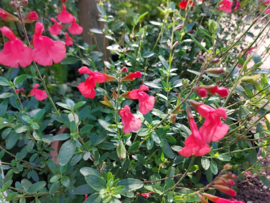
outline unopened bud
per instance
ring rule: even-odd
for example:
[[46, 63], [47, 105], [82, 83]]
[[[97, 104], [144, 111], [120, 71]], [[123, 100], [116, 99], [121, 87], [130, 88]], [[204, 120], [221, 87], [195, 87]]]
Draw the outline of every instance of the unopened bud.
[[229, 179], [228, 180], [221, 177], [221, 178], [214, 183], [217, 185], [221, 185], [230, 187], [234, 186], [234, 181], [233, 181]]
[[9, 4], [11, 7], [16, 8], [17, 8], [17, 3], [13, 1], [10, 1]]
[[235, 196], [236, 194], [236, 192], [232, 189], [228, 187], [220, 185], [214, 185], [214, 188], [222, 192], [231, 196]]
[[128, 72], [128, 71], [127, 67], [123, 67], [121, 70], [122, 73]]
[[214, 58], [210, 63], [212, 64], [216, 64], [220, 62], [221, 60], [219, 58]]
[[225, 69], [221, 68], [210, 68], [206, 70], [207, 73], [214, 74], [218, 74], [216, 75], [221, 74], [225, 72]]
[[171, 49], [171, 42], [168, 38], [167, 44]]
[[224, 165], [223, 169], [224, 167], [224, 170], [231, 170], [232, 169], [232, 165], [228, 164]]
[[209, 31], [213, 34], [215, 34], [218, 30], [218, 28], [219, 26], [217, 22], [213, 20], [209, 20], [208, 27], [209, 25]]
[[225, 178], [223, 179], [227, 179], [236, 180], [238, 177], [234, 174], [233, 174], [230, 172], [229, 172], [221, 177]]
[[243, 76], [245, 77], [241, 78], [241, 82], [249, 83], [250, 84], [254, 85], [258, 85], [258, 84], [257, 80], [261, 77], [258, 75], [254, 75], [256, 76]]
[[182, 79], [182, 83], [184, 87], [189, 85], [189, 80], [187, 79]]
[[203, 56], [199, 56], [197, 57], [198, 59], [201, 63], [205, 63], [205, 60]]
[[182, 26], [184, 25], [180, 24], [176, 26], [174, 30], [175, 31], [180, 30], [184, 27]]
[[19, 4], [20, 6], [24, 6], [28, 5], [28, 0], [21, 0]]
[[208, 53], [205, 57], [207, 62], [211, 62], [212, 60], [212, 53]]
[[179, 45], [179, 42], [177, 40], [173, 45], [172, 49], [173, 48], [174, 48]]

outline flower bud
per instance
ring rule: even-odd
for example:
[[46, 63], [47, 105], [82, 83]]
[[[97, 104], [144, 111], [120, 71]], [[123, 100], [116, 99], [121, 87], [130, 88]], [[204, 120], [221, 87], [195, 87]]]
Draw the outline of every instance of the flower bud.
[[245, 77], [241, 78], [241, 82], [249, 83], [250, 84], [254, 85], [258, 85], [258, 84], [257, 80], [261, 77], [258, 75], [254, 75], [256, 76], [243, 76]]
[[198, 86], [194, 86], [193, 89], [200, 97], [207, 97], [207, 93], [206, 89], [203, 88]]
[[9, 4], [11, 7], [16, 8], [18, 7], [16, 6], [18, 6], [16, 2], [12, 1], [10, 1]]
[[223, 179], [227, 179], [236, 180], [238, 177], [234, 174], [233, 174], [230, 172], [229, 172], [221, 177], [225, 178]]
[[225, 72], [225, 69], [221, 68], [210, 68], [206, 70], [207, 73], [214, 74], [218, 74], [216, 75], [221, 74]]
[[218, 58], [214, 58], [210, 63], [212, 64], [216, 64], [220, 62], [222, 60]]
[[210, 200], [214, 202], [215, 202], [220, 198], [218, 197], [207, 193], [203, 193], [204, 196]]
[[168, 38], [167, 44], [171, 49], [171, 42]]
[[182, 79], [182, 83], [184, 87], [188, 86], [189, 84], [189, 80], [187, 79]]
[[173, 48], [174, 48], [179, 45], [179, 42], [177, 40], [173, 45], [172, 49]]
[[219, 185], [227, 186], [230, 187], [234, 186], [234, 181], [233, 181], [229, 179], [227, 180], [221, 177], [221, 178], [217, 180], [214, 184]]
[[105, 105], [113, 108], [113, 107], [112, 103], [108, 100], [106, 96], [104, 96], [104, 101], [100, 101], [101, 103]]
[[200, 194], [198, 194], [199, 197], [202, 203], [208, 203], [208, 201]]
[[20, 6], [24, 6], [28, 5], [28, 0], [21, 0], [19, 4]]
[[231, 196], [236, 196], [236, 192], [232, 189], [228, 187], [220, 185], [214, 185], [214, 188], [222, 192]]
[[19, 19], [15, 16], [9, 13], [3, 9], [0, 8], [0, 16], [4, 22], [5, 21], [8, 22], [19, 21]]
[[180, 24], [176, 26], [174, 30], [175, 31], [180, 30], [184, 27], [182, 26], [184, 25]]
[[229, 164], [225, 164], [227, 165], [224, 165], [224, 170], [231, 170], [232, 168], [233, 167]]
[[140, 71], [137, 71], [133, 73], [132, 72], [127, 75], [121, 79], [123, 80], [121, 81], [133, 81], [136, 77], [137, 79], [141, 78], [142, 74]]
[[25, 23], [33, 23], [35, 21], [39, 19], [38, 14], [34, 11], [29, 12], [24, 18], [23, 21]]
[[198, 59], [201, 63], [205, 63], [205, 60], [203, 56], [199, 56], [197, 57]]
[[127, 67], [123, 67], [121, 70], [122, 73], [128, 72], [128, 71]]
[[215, 34], [218, 30], [219, 25], [218, 24], [217, 22], [213, 20], [209, 20], [209, 23], [208, 24], [210, 33]]

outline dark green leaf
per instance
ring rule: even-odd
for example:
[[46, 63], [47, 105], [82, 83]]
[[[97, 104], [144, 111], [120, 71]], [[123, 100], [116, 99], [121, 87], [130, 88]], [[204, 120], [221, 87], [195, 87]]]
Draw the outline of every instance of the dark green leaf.
[[126, 150], [124, 145], [122, 141], [120, 141], [119, 145], [117, 147], [117, 154], [118, 156], [121, 160], [126, 158]]
[[143, 54], [143, 58], [149, 58], [155, 55], [155, 53], [153, 52], [147, 52]]
[[67, 141], [62, 145], [60, 149], [58, 158], [59, 160], [59, 165], [62, 166], [66, 165], [70, 160], [74, 154], [76, 149], [76, 141], [72, 140], [69, 140]]
[[137, 151], [139, 150], [140, 142], [138, 141], [136, 142], [134, 142], [129, 148], [128, 152], [132, 152]]
[[100, 173], [96, 170], [92, 168], [88, 167], [84, 167], [80, 169], [80, 171], [83, 176], [87, 176], [92, 174], [93, 175], [100, 176], [101, 177]]
[[82, 134], [90, 132], [90, 131], [93, 127], [93, 125], [89, 124], [85, 126], [80, 129], [80, 134]]
[[10, 135], [8, 137], [6, 143], [6, 149], [12, 149], [16, 144], [19, 138], [19, 134], [18, 134], [13, 131], [12, 131]]
[[92, 189], [88, 184], [85, 184], [80, 186], [76, 188], [75, 187], [73, 194], [80, 195], [90, 194], [95, 192], [96, 191]]
[[167, 61], [162, 57], [164, 56], [159, 55], [159, 58], [161, 62], [166, 69], [169, 69], [169, 65]]
[[218, 169], [217, 165], [215, 161], [211, 160], [210, 168], [212, 173], [215, 175], [218, 173]]
[[15, 94], [9, 93], [3, 93], [0, 95], [0, 99], [3, 99], [8, 98], [13, 96]]
[[61, 178], [61, 184], [65, 186], [65, 187], [69, 187], [70, 183], [70, 178], [67, 176], [65, 176]]
[[202, 157], [201, 161], [202, 167], [206, 170], [208, 170], [210, 166], [210, 160], [204, 157]]
[[15, 78], [14, 81], [14, 85], [18, 85], [22, 83], [27, 79], [28, 75], [26, 74], [22, 74], [24, 75], [21, 75]]
[[81, 107], [85, 104], [87, 103], [85, 101], [81, 101], [81, 102], [76, 103], [74, 107], [73, 108], [74, 110]]
[[0, 86], [9, 86], [10, 85], [8, 80], [5, 78], [1, 76], [0, 77]]
[[115, 132], [118, 130], [114, 129], [112, 129], [108, 127], [112, 124], [110, 124], [106, 121], [101, 119], [98, 119], [99, 124], [105, 129], [110, 132]]
[[100, 198], [99, 194], [95, 194], [97, 193], [91, 195], [82, 203], [101, 203], [101, 196]]
[[97, 191], [99, 191], [103, 189], [106, 189], [106, 182], [100, 177], [95, 175], [89, 174], [91, 175], [87, 175], [85, 178], [86, 181], [88, 185], [92, 188]]
[[161, 147], [165, 155], [167, 155], [170, 159], [174, 159], [175, 155], [171, 148], [171, 146], [166, 142], [168, 141], [162, 140], [163, 144]]
[[228, 155], [224, 154], [219, 154], [217, 158], [222, 161], [230, 161], [231, 159], [232, 158]]
[[40, 120], [44, 115], [46, 111], [45, 109], [42, 109], [38, 111], [35, 115], [33, 119], [34, 122], [39, 122]]
[[143, 182], [137, 179], [127, 178], [129, 179], [126, 179], [119, 181], [118, 185], [126, 186], [125, 187], [125, 191], [123, 192], [129, 192], [139, 189], [144, 186]]
[[28, 190], [29, 193], [35, 193], [41, 190], [46, 186], [46, 182], [44, 181], [39, 181], [41, 182], [34, 183], [33, 186], [32, 184]]
[[51, 186], [49, 192], [50, 195], [54, 194], [60, 187], [60, 182], [58, 181], [56, 182], [54, 182]]
[[0, 105], [0, 116], [4, 116], [5, 112], [6, 113], [8, 105], [8, 101], [4, 100]]
[[112, 30], [114, 31], [118, 29], [124, 25], [124, 22], [120, 22], [118, 23], [114, 26]]

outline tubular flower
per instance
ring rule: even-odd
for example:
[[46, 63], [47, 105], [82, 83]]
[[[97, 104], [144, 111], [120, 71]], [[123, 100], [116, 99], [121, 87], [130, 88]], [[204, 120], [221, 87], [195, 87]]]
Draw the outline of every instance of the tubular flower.
[[61, 29], [63, 29], [63, 25], [62, 24], [57, 22], [55, 18], [53, 18], [49, 19], [53, 22], [55, 22], [53, 23], [55, 24], [48, 28], [48, 29], [51, 35], [59, 35], [61, 33]]
[[203, 98], [203, 97], [207, 97], [207, 91], [203, 88], [198, 86], [194, 86], [193, 89], [199, 96]]
[[155, 97], [154, 96], [150, 96], [144, 92], [140, 92], [138, 93], [139, 107], [139, 111], [143, 114], [145, 115], [146, 114], [152, 110], [154, 106], [155, 101]]
[[139, 89], [131, 90], [133, 91], [128, 91], [128, 92], [123, 94], [122, 96], [128, 99], [138, 99], [138, 96], [139, 92], [148, 91], [149, 91], [149, 88], [145, 85], [141, 85]]
[[185, 157], [189, 157], [193, 155], [198, 156], [202, 156], [206, 154], [211, 151], [211, 149], [205, 142], [202, 136], [198, 130], [197, 126], [193, 117], [191, 111], [190, 107], [187, 104], [187, 113], [191, 131], [192, 133], [193, 134], [189, 135], [185, 142], [185, 147], [184, 147], [179, 151], [177, 152], [181, 155]]
[[234, 200], [229, 200], [222, 198], [216, 197], [218, 196], [211, 195], [207, 193], [203, 193], [203, 195], [213, 202], [216, 203], [243, 203], [245, 202]]
[[72, 23], [68, 29], [69, 32], [74, 35], [78, 35], [82, 34], [83, 30], [83, 28], [76, 23], [76, 19], [74, 16]]
[[65, 38], [66, 36], [65, 41], [65, 45], [68, 46], [72, 46], [73, 45], [73, 41], [72, 38], [67, 34], [69, 33], [65, 33]]
[[33, 89], [31, 90], [30, 95], [35, 96], [35, 97], [38, 101], [42, 101], [46, 99], [47, 98], [47, 94], [45, 90], [41, 90], [37, 89], [39, 86], [39, 84], [35, 84]]
[[5, 9], [0, 8], [0, 16], [4, 22], [5, 21], [8, 22], [19, 21], [19, 19], [15, 16], [11, 14], [4, 10]]
[[38, 14], [34, 11], [29, 12], [24, 18], [23, 21], [25, 23], [32, 23], [37, 20], [39, 19], [39, 18]]
[[241, 8], [241, 6], [239, 0], [236, 0], [236, 5], [234, 9], [234, 11], [235, 11]]
[[227, 133], [229, 129], [229, 127], [227, 124], [223, 124], [221, 121], [220, 117], [227, 119], [227, 115], [225, 109], [221, 108], [214, 109], [211, 107], [202, 103], [197, 102], [192, 100], [189, 100], [189, 101], [193, 107], [202, 117], [206, 118], [203, 125], [201, 127], [199, 131], [202, 136], [203, 137], [205, 142], [215, 142], [221, 140]]
[[135, 118], [133, 114], [130, 112], [130, 108], [126, 105], [123, 109], [119, 110], [119, 114], [122, 118], [122, 122], [124, 126], [123, 131], [126, 134], [133, 132], [135, 132], [139, 130], [142, 124], [142, 122], [139, 118]]
[[94, 90], [95, 86], [95, 80], [94, 76], [89, 76], [85, 81], [85, 82], [80, 83], [78, 86], [79, 91], [81, 92], [83, 96], [87, 98], [92, 99], [95, 97], [96, 93], [95, 88]]
[[270, 14], [270, 8], [268, 8], [265, 12], [266, 14]]
[[195, 6], [195, 3], [192, 1], [186, 0], [184, 0], [180, 2], [179, 5], [180, 9], [186, 9], [188, 4], [188, 2], [191, 6]]
[[234, 181], [233, 181], [229, 179], [228, 180], [223, 178], [218, 179], [215, 183], [217, 185], [221, 185], [230, 187], [234, 186]]
[[133, 81], [136, 77], [137, 79], [141, 78], [142, 74], [141, 72], [137, 71], [134, 73], [130, 73], [123, 78], [122, 77], [122, 81]]
[[95, 79], [95, 83], [100, 83], [109, 82], [114, 80], [118, 80], [115, 77], [104, 73], [101, 73], [92, 71], [86, 67], [84, 66], [82, 67], [77, 71], [81, 74], [85, 74], [92, 75]]
[[24, 45], [14, 34], [8, 27], [5, 26], [1, 28], [0, 29], [3, 35], [7, 37], [10, 41], [5, 43], [4, 46], [3, 51], [0, 51], [0, 64], [11, 67], [18, 68], [19, 65], [23, 67], [30, 65], [33, 59], [32, 56], [32, 52], [31, 48], [24, 46]]
[[231, 196], [236, 196], [236, 192], [232, 189], [228, 187], [220, 185], [214, 185], [215, 188], [220, 191]]
[[[221, 97], [227, 97], [229, 93], [227, 89], [223, 87], [219, 87], [216, 85], [210, 85], [208, 86], [204, 85], [202, 86], [195, 86], [194, 89], [196, 93], [202, 97], [205, 97], [205, 91], [209, 94], [213, 95], [217, 94]], [[206, 95], [207, 97], [207, 94]]]
[[66, 7], [64, 3], [62, 6], [62, 11], [57, 17], [58, 20], [63, 23], [72, 23], [74, 16], [67, 11], [66, 12]]
[[152, 192], [144, 193], [139, 194], [146, 199], [148, 199], [149, 196], [155, 192], [150, 191]]
[[222, 0], [220, 4], [219, 10], [224, 10], [225, 13], [231, 13], [232, 12], [231, 8], [233, 4], [233, 2], [229, 0]]
[[58, 63], [63, 60], [65, 56], [66, 50], [65, 44], [59, 41], [54, 41], [48, 37], [42, 35], [44, 28], [43, 24], [39, 22], [37, 22], [35, 26], [35, 33], [33, 37], [33, 41], [34, 47], [32, 54], [34, 62], [35, 61], [39, 64], [45, 66], [50, 66], [54, 63], [52, 62]]

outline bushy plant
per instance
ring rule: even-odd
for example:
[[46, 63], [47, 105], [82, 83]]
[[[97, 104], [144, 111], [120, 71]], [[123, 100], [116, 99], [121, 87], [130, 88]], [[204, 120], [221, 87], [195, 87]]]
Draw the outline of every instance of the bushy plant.
[[[250, 29], [267, 18], [268, 2], [264, 5], [264, 10], [258, 14], [256, 6], [253, 14], [248, 12], [251, 7], [240, 2], [227, 0], [217, 1], [197, 1], [183, 0], [177, 5], [169, 0], [155, 10], [164, 19], [146, 21], [148, 13], [137, 13], [129, 7], [130, 21], [124, 22], [106, 14], [102, 0], [98, 4], [100, 19], [106, 24], [103, 30], [92, 28], [89, 33], [102, 34], [110, 41], [109, 50], [118, 56], [117, 61], [103, 61], [102, 54], [86, 44], [80, 45], [76, 42], [83, 30], [69, 9], [69, 1], [62, 0], [58, 15], [51, 9], [49, 15], [43, 15], [44, 21], [40, 20], [39, 13], [29, 10], [35, 5], [28, 5], [27, 0], [6, 2], [11, 6], [0, 10], [0, 16], [6, 25], [1, 27], [3, 47], [0, 53], [0, 62], [3, 66], [0, 78], [0, 118], [1, 138], [0, 167], [4, 172], [4, 178], [0, 177], [1, 197], [3, 201], [24, 202], [83, 202], [87, 203], [112, 202], [208, 202], [241, 202], [230, 198], [236, 195], [234, 182], [243, 180], [245, 172], [260, 173], [261, 160], [257, 160], [257, 150], [260, 149], [262, 156], [267, 157], [270, 126], [268, 121], [262, 122], [264, 117], [269, 118], [269, 70], [260, 68], [267, 57], [267, 51], [260, 56], [256, 51], [265, 39], [264, 31], [268, 29], [269, 21], [265, 24], [258, 26], [259, 34], [252, 34]], [[69, 67], [71, 70], [79, 66], [77, 81], [69, 81], [61, 70]], [[246, 43], [242, 38], [247, 35], [253, 38], [252, 43]], [[270, 183], [266, 177], [260, 176], [261, 181], [269, 187]], [[58, 5], [46, 2], [43, 6], [53, 8]], [[224, 192], [228, 197], [219, 197], [216, 191]], [[254, 19], [250, 21], [246, 21], [252, 15]], [[244, 19], [238, 16], [248, 14]], [[207, 183], [200, 181], [205, 178]]]

